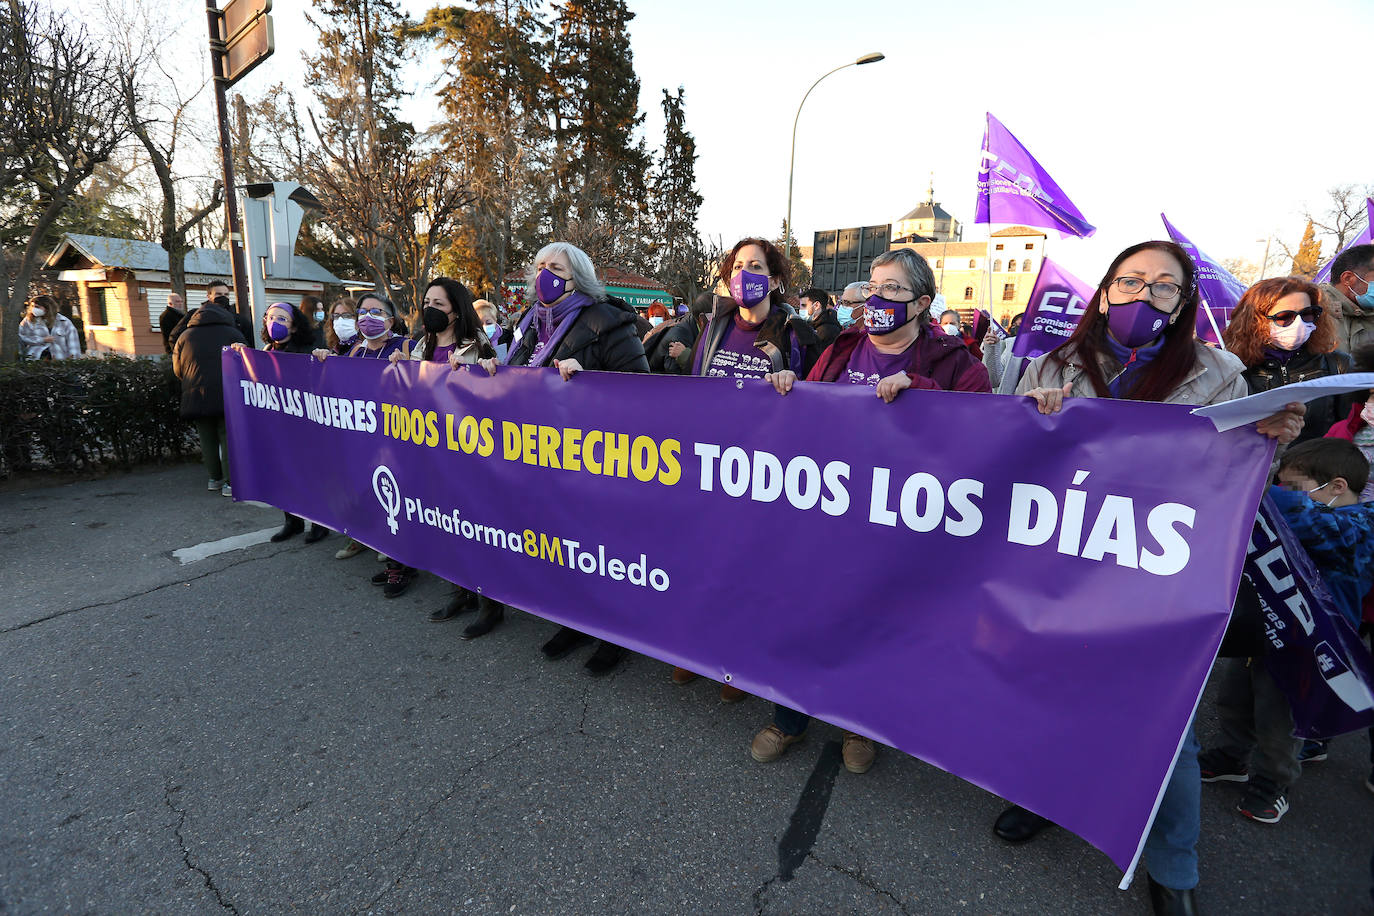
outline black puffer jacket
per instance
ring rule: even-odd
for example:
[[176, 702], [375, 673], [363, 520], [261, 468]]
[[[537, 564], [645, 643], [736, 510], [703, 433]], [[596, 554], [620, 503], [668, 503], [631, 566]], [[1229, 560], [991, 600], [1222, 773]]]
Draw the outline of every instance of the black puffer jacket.
[[819, 343], [818, 354], [828, 348], [840, 334], [842, 329], [834, 309], [830, 308], [823, 308], [813, 323], [813, 328]]
[[[640, 337], [636, 332], [636, 313], [626, 302], [614, 296], [583, 307], [547, 364], [552, 365], [554, 360], [574, 359], [586, 370], [630, 372], [649, 372]], [[507, 360], [507, 365], [528, 366], [535, 343], [535, 334], [526, 333]]]
[[[1244, 376], [1251, 394], [1267, 391], [1281, 386], [1351, 371], [1352, 361], [1350, 355], [1342, 351], [1335, 351], [1325, 354], [1309, 353], [1304, 346], [1285, 362], [1268, 357], [1245, 371]], [[1356, 394], [1321, 397], [1308, 403], [1303, 429], [1295, 442], [1323, 437], [1334, 423], [1348, 416]]]
[[[666, 323], [653, 331], [644, 342], [647, 358], [651, 372], [663, 374], [687, 374], [690, 367], [690, 351], [694, 345], [699, 332], [695, 314], [686, 314]], [[680, 360], [667, 354], [673, 342], [681, 342], [689, 353]]]
[[224, 416], [224, 398], [221, 359], [221, 349], [234, 343], [247, 343], [231, 315], [217, 306], [207, 304], [194, 311], [188, 319], [184, 330], [174, 344], [172, 358], [174, 372], [181, 381], [182, 393], [180, 414], [185, 420]]

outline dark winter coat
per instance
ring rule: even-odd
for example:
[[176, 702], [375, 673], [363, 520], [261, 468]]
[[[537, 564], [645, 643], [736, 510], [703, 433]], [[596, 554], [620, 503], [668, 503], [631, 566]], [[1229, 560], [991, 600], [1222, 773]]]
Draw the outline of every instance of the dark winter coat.
[[[771, 372], [790, 370], [803, 379], [816, 361], [820, 349], [816, 335], [810, 324], [785, 306], [774, 306], [760, 325], [753, 345], [763, 352], [771, 364]], [[699, 336], [693, 352], [691, 365], [694, 373], [704, 373], [719, 349], [727, 328], [732, 324], [740, 307], [730, 298], [718, 297], [710, 320]]]
[[248, 343], [238, 329], [232, 316], [225, 310], [208, 303], [192, 313], [173, 347], [172, 360], [173, 370], [181, 382], [182, 392], [180, 414], [185, 419], [215, 418], [224, 416], [224, 397], [221, 362], [221, 349], [234, 343]]
[[[1349, 372], [1353, 365], [1349, 354], [1339, 351], [1323, 354], [1309, 353], [1304, 346], [1285, 362], [1267, 356], [1243, 373], [1251, 395], [1289, 384]], [[1307, 403], [1307, 411], [1303, 428], [1295, 443], [1323, 437], [1334, 423], [1346, 417], [1357, 395], [1352, 393], [1322, 397]]]
[[[249, 347], [255, 347], [255, 336], [251, 322], [236, 310], [220, 309], [227, 314], [230, 314], [235, 325]], [[166, 338], [174, 349], [178, 339], [188, 326], [190, 319], [199, 309], [188, 311]], [[219, 307], [207, 301], [201, 307]]]
[[[615, 296], [584, 306], [560, 342], [548, 365], [552, 365], [554, 360], [574, 359], [586, 370], [630, 372], [649, 372], [640, 337], [636, 330], [636, 312], [626, 303]], [[534, 333], [527, 333], [519, 339], [507, 361], [509, 365], [520, 366], [528, 365], [536, 341]]]
[[819, 343], [819, 352], [822, 352], [830, 347], [843, 330], [838, 320], [835, 310], [831, 308], [822, 308], [813, 323], [813, 328]]
[[172, 351], [172, 342], [171, 335], [185, 317], [186, 313], [169, 305], [163, 310], [158, 319], [158, 324], [164, 343], [165, 352], [170, 355]]
[[[690, 352], [695, 344], [699, 331], [695, 315], [687, 314], [666, 322], [651, 332], [644, 342], [645, 351], [651, 372], [662, 374], [687, 374], [690, 367]], [[688, 354], [681, 360], [669, 356], [669, 350], [673, 342], [683, 343]]]

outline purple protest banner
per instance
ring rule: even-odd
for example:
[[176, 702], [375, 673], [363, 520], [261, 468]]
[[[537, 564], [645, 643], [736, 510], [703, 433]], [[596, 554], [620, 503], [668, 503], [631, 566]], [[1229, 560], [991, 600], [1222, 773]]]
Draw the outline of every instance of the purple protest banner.
[[[887, 406], [868, 387], [802, 382], [784, 397], [762, 381], [585, 372], [564, 383], [553, 369], [451, 370], [443, 364], [335, 359], [229, 350], [222, 359], [235, 497], [264, 501], [353, 536], [371, 548], [517, 607], [803, 711], [905, 751], [1057, 821], [1131, 870], [1226, 625], [1273, 446], [1249, 428], [1222, 433], [1181, 406], [1073, 398], [1055, 417], [1040, 416], [1028, 399], [942, 391], [909, 391]], [[833, 575], [820, 574], [810, 558], [774, 546], [784, 531], [788, 543], [846, 543], [857, 549]], [[976, 577], [942, 575], [950, 570], [980, 570]]]
[[1220, 343], [1219, 331], [1224, 331], [1232, 311], [1247, 288], [1233, 275], [1204, 253], [1170, 223], [1162, 212], [1161, 217], [1170, 239], [1185, 249], [1195, 263], [1197, 282], [1201, 296], [1201, 302], [1196, 322], [1196, 333], [1199, 338], [1214, 344]]
[[1016, 357], [1035, 358], [1054, 349], [1068, 339], [1076, 328], [1095, 289], [1047, 258], [1044, 258], [1024, 316], [1012, 348], [1012, 355]]
[[1260, 506], [1243, 573], [1256, 589], [1270, 647], [1264, 663], [1291, 705], [1298, 738], [1327, 738], [1374, 726], [1374, 666], [1357, 632], [1339, 611], [1319, 573], [1270, 496], [1266, 495]]
[[1057, 230], [1062, 237], [1090, 237], [1097, 231], [1029, 152], [991, 113], [987, 113], [978, 181], [979, 190], [974, 223], [1018, 224]]
[[[1352, 241], [1337, 252], [1336, 256], [1354, 246], [1370, 244], [1372, 239], [1370, 226], [1374, 226], [1374, 198], [1366, 198], [1366, 217], [1364, 226]], [[1317, 284], [1330, 282], [1330, 275], [1335, 258], [1334, 256], [1319, 269], [1314, 280]]]

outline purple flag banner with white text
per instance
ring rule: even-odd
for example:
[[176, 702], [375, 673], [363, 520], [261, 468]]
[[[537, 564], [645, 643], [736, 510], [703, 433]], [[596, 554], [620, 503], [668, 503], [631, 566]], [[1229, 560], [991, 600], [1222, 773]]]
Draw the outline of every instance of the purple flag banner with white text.
[[[1336, 253], [1336, 256], [1353, 246], [1369, 244], [1374, 238], [1371, 234], [1371, 228], [1374, 224], [1374, 198], [1366, 198], [1366, 217], [1364, 226], [1354, 239]], [[1335, 255], [1320, 268], [1314, 280], [1317, 283], [1326, 283], [1331, 282], [1330, 276], [1335, 257]]]
[[1294, 735], [1306, 738], [1330, 738], [1374, 725], [1374, 666], [1360, 636], [1336, 606], [1312, 561], [1270, 497], [1263, 498], [1247, 555], [1244, 574], [1255, 587], [1270, 648], [1264, 659], [1267, 668], [1289, 700], [1295, 723]]
[[[912, 389], [886, 405], [866, 386], [800, 382], [784, 397], [763, 381], [584, 372], [564, 383], [555, 369], [500, 368], [493, 378], [474, 368], [229, 351], [222, 357], [235, 497], [263, 501], [348, 534], [378, 551], [519, 608], [776, 701], [905, 751], [1057, 821], [1131, 871], [1228, 620], [1273, 445], [1248, 427], [1223, 433], [1182, 406], [1072, 398], [1057, 416], [1041, 416], [1028, 399]], [[843, 565], [826, 569], [782, 542], [854, 544]]]
[[974, 223], [1018, 224], [1055, 230], [1063, 237], [1091, 237], [1096, 230], [1031, 154], [991, 113], [987, 113], [978, 181], [979, 190]]
[[1201, 301], [1196, 322], [1196, 333], [1199, 338], [1215, 344], [1220, 343], [1219, 332], [1224, 331], [1232, 311], [1247, 287], [1228, 271], [1204, 253], [1170, 223], [1166, 216], [1160, 213], [1170, 239], [1185, 249], [1194, 262]]
[[1094, 288], [1048, 258], [1044, 258], [1024, 316], [1012, 348], [1012, 356], [1032, 359], [1050, 351], [1066, 341], [1074, 332], [1094, 292]]

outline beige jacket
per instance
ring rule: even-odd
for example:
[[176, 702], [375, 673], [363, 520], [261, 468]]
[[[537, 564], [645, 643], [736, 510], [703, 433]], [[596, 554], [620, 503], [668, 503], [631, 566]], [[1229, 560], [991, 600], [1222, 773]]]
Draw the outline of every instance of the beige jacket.
[[[1163, 403], [1202, 406], [1224, 402], [1249, 395], [1248, 386], [1243, 375], [1245, 368], [1239, 357], [1196, 341], [1197, 363], [1192, 371]], [[1018, 396], [1038, 387], [1051, 388], [1073, 384], [1069, 397], [1097, 397], [1092, 384], [1074, 350], [1066, 350], [1067, 362], [1064, 366], [1054, 360], [1055, 352], [1042, 355], [1031, 362], [1016, 389]], [[1103, 377], [1110, 382], [1123, 368], [1115, 359], [1105, 356], [1102, 363]]]
[[1337, 348], [1351, 354], [1364, 346], [1374, 345], [1374, 310], [1366, 310], [1359, 307], [1342, 288], [1331, 284], [1319, 284], [1320, 303], [1324, 310], [1335, 317], [1338, 331], [1338, 339]]
[[[479, 330], [480, 339], [475, 338], [460, 342], [456, 350], [459, 362], [463, 364], [475, 364], [479, 356], [481, 342], [486, 342], [486, 335]], [[423, 338], [412, 342], [410, 358], [416, 361], [423, 361]]]

